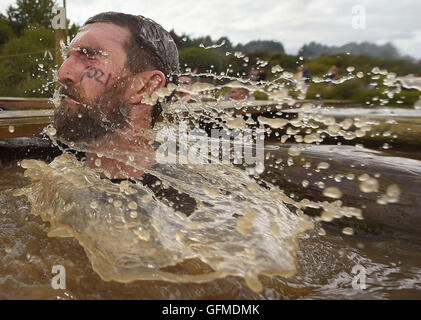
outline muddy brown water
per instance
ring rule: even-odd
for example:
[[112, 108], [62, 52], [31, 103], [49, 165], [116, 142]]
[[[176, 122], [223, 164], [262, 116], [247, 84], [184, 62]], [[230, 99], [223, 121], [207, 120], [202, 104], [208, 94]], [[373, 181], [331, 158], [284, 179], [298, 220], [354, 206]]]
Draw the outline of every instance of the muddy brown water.
[[[297, 273], [290, 278], [276, 277], [260, 277], [264, 287], [263, 291], [258, 293], [251, 290], [242, 278], [229, 277], [201, 284], [186, 284], [161, 281], [140, 281], [124, 284], [113, 281], [103, 281], [93, 269], [83, 249], [74, 238], [62, 238], [48, 237], [49, 224], [30, 213], [30, 208], [26, 198], [13, 196], [14, 190], [26, 185], [30, 182], [23, 176], [24, 171], [16, 160], [1, 164], [0, 172], [0, 299], [223, 299], [421, 299], [421, 239], [418, 232], [405, 232], [377, 224], [376, 232], [369, 228], [364, 228], [364, 222], [341, 219], [332, 223], [316, 222], [316, 228], [307, 232], [299, 239], [299, 250], [297, 258]], [[52, 289], [51, 282], [53, 276], [52, 269], [54, 265], [63, 265], [66, 270], [66, 289]], [[185, 269], [192, 273], [202, 273], [207, 267], [198, 261], [190, 260], [177, 267], [181, 273]], [[419, 185], [419, 161], [413, 160], [415, 188]], [[273, 159], [282, 158], [283, 154], [279, 147], [265, 151], [276, 155]], [[348, 226], [354, 227], [354, 235], [346, 235], [341, 230]], [[379, 154], [375, 160], [385, 160], [388, 156]], [[366, 289], [360, 287], [362, 277], [364, 277]], [[271, 177], [276, 178], [280, 176], [279, 172], [273, 172]], [[365, 200], [369, 204], [371, 200], [367, 196]], [[331, 168], [331, 174], [337, 169]], [[377, 209], [369, 206], [369, 210]], [[322, 226], [325, 233], [320, 230]]]

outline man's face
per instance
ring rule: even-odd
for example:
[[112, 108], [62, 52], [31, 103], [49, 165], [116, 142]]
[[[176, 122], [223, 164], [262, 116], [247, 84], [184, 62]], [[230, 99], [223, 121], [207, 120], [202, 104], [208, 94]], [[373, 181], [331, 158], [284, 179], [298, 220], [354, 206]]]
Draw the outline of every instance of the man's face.
[[126, 67], [126, 52], [124, 46], [125, 42], [130, 38], [130, 33], [128, 29], [109, 23], [96, 23], [85, 26], [81, 29], [71, 43], [68, 50], [68, 57], [61, 66], [58, 72], [58, 77], [63, 86], [60, 90], [61, 96], [60, 106], [56, 109], [54, 123], [58, 137], [67, 141], [80, 142], [87, 142], [104, 137], [107, 133], [115, 131], [115, 129], [123, 127], [130, 112], [130, 106], [124, 94], [127, 77], [130, 74]]
[[[192, 79], [190, 77], [184, 76], [180, 76], [178, 80], [179, 85], [189, 87], [192, 85]], [[179, 97], [184, 97], [190, 95], [187, 92], [181, 91], [180, 90], [176, 92]]]
[[240, 100], [246, 99], [248, 95], [248, 91], [246, 89], [242, 88], [232, 88], [229, 93], [229, 96], [231, 99]]

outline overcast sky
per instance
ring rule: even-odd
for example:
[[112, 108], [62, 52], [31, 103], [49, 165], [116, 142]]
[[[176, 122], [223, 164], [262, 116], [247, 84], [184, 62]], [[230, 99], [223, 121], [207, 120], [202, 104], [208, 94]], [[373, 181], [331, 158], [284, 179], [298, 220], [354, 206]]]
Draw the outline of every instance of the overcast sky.
[[[401, 0], [397, 1], [383, 0], [358, 1], [352, 0], [209, 0], [126, 0], [122, 1], [110, 0], [67, 0], [67, 16], [71, 21], [81, 24], [92, 15], [105, 11], [117, 11], [134, 14], [141, 14], [154, 20], [168, 30], [173, 29], [179, 34], [184, 33], [194, 37], [208, 34], [214, 39], [226, 35], [234, 44], [247, 42], [251, 40], [276, 40], [282, 42], [288, 54], [296, 54], [301, 45], [314, 41], [329, 45], [341, 45], [353, 41], [368, 41], [379, 44], [390, 42], [394, 43], [402, 53], [421, 59], [421, 0]], [[353, 24], [358, 27], [364, 27], [356, 12], [352, 9], [357, 10], [361, 8], [365, 9], [365, 28], [353, 28]], [[4, 14], [9, 4], [14, 4], [16, 0], [1, 0], [0, 11]], [[60, 5], [63, 0], [55, 0]]]

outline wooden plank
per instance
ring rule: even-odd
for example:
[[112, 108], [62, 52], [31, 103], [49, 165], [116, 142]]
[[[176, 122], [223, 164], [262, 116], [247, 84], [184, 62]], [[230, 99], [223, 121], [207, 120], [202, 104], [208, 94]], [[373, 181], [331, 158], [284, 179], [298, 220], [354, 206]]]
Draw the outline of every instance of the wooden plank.
[[44, 127], [46, 127], [51, 121], [52, 120], [46, 121], [44, 119], [44, 122], [39, 122], [20, 124], [14, 124], [13, 127], [13, 131], [9, 129], [10, 125], [0, 125], [0, 139], [19, 137], [26, 137], [40, 135], [42, 132]]
[[49, 98], [29, 98], [7, 97], [0, 97], [0, 108], [4, 110], [17, 110], [40, 109], [53, 109], [54, 105]]
[[31, 110], [9, 111], [0, 111], [0, 139], [18, 137], [23, 137], [37, 135], [41, 134], [43, 128], [53, 121], [53, 114], [54, 110]]
[[30, 118], [39, 117], [53, 117], [54, 110], [17, 110], [15, 111], [0, 111], [0, 122], [1, 120], [14, 119]]
[[[216, 110], [238, 110], [248, 108], [255, 108], [267, 106], [273, 107], [277, 106], [277, 109], [281, 109], [296, 108], [300, 107], [306, 103], [312, 103], [316, 105], [340, 105], [344, 104], [351, 105], [356, 105], [356, 103], [350, 100], [320, 100], [322, 101], [314, 100], [293, 100], [292, 98], [290, 104], [287, 99], [282, 101], [270, 100], [242, 100], [220, 101], [196, 102], [192, 103], [188, 103], [188, 107], [189, 111], [193, 111], [200, 110], [207, 107], [213, 108]], [[181, 112], [186, 111], [186, 104], [182, 104], [175, 102], [168, 107], [174, 109], [180, 109]]]
[[[53, 109], [54, 105], [50, 98], [31, 98], [9, 97], [0, 97], [0, 108], [6, 110], [17, 110], [40, 109]], [[250, 105], [256, 106], [271, 105], [275, 105], [279, 103], [279, 102], [271, 100], [243, 100], [241, 101], [234, 101], [204, 102], [199, 104], [201, 105], [205, 104], [210, 106], [217, 105], [226, 108], [225, 104], [229, 106], [238, 105]], [[296, 100], [297, 105], [310, 102], [319, 104], [321, 103], [329, 105], [355, 104], [355, 102], [348, 100], [325, 100], [321, 101], [315, 100]], [[195, 108], [196, 103], [191, 103], [192, 108]]]
[[[49, 102], [54, 107], [48, 98], [28, 98], [0, 97], [0, 106], [6, 106], [9, 110], [0, 111], [0, 139], [4, 138], [28, 136], [40, 134], [43, 128], [47, 125], [52, 122], [54, 110], [50, 108]], [[241, 101], [227, 101], [194, 103], [188, 104], [188, 111], [185, 105], [175, 104], [169, 106], [170, 112], [180, 112], [185, 113], [192, 112], [196, 112], [204, 108], [210, 108], [216, 111], [224, 112], [231, 111], [235, 115], [249, 113], [261, 113], [271, 111], [284, 110], [299, 107], [304, 103], [309, 102], [315, 102], [308, 100], [300, 100], [292, 105], [269, 100], [243, 100]], [[14, 131], [9, 129], [10, 125], [14, 127]], [[47, 109], [39, 107], [48, 105]]]

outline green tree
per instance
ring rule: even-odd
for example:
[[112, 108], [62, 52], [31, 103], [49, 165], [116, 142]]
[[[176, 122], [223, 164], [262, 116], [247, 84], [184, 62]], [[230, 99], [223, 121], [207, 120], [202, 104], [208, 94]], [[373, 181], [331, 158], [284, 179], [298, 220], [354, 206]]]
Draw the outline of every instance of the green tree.
[[275, 41], [259, 40], [254, 40], [256, 41], [251, 41], [245, 44], [246, 45], [238, 44], [235, 49], [235, 50], [250, 53], [260, 51], [273, 52], [277, 52], [284, 53], [284, 49], [283, 45], [279, 42]]
[[8, 19], [10, 23], [16, 34], [21, 35], [24, 29], [32, 25], [37, 24], [46, 28], [51, 28], [51, 20], [54, 15], [52, 11], [53, 7], [57, 4], [52, 0], [17, 0], [16, 6], [10, 5], [7, 10]]
[[180, 51], [179, 54], [180, 63], [182, 67], [186, 64], [192, 69], [196, 67], [198, 68], [199, 72], [205, 72], [213, 66], [212, 70], [215, 72], [221, 72], [226, 68], [227, 62], [225, 55], [218, 51], [213, 49], [213, 50], [194, 47], [190, 47], [192, 48], [187, 48]]
[[25, 30], [20, 38], [13, 38], [3, 45], [0, 56], [0, 94], [4, 96], [28, 96], [37, 97], [41, 96], [48, 97], [52, 95], [53, 89], [52, 85], [46, 86], [47, 82], [52, 84], [52, 73], [54, 66], [54, 60], [51, 59], [49, 54], [45, 54], [48, 49], [54, 58], [55, 35], [51, 28], [38, 27], [34, 26]]
[[[10, 6], [7, 12], [8, 17], [5, 17], [0, 14], [0, 96], [51, 97], [54, 89], [53, 74], [55, 66], [55, 32], [52, 28], [51, 21], [53, 15], [52, 9], [55, 5], [55, 1], [49, 0], [18, 0], [14, 6]], [[68, 19], [68, 35], [71, 40], [74, 37], [80, 27], [75, 24], [71, 24]], [[14, 34], [15, 29], [18, 33]]]
[[0, 47], [10, 39], [15, 36], [13, 30], [9, 24], [7, 20], [4, 16], [0, 14]]
[[67, 36], [69, 37], [70, 41], [75, 37], [80, 27], [80, 26], [74, 23], [71, 24], [69, 19], [68, 21], [67, 19], [67, 27], [68, 25]]

